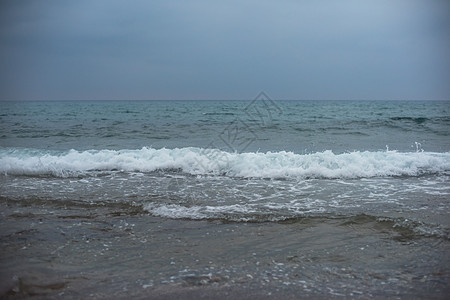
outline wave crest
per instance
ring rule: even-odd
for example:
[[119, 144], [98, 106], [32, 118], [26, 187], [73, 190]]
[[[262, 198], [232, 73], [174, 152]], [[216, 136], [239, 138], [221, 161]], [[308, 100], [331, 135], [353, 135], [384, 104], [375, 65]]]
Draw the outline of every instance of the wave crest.
[[158, 149], [144, 147], [138, 150], [99, 150], [79, 151], [73, 150], [61, 152], [55, 151], [31, 149], [0, 149], [0, 172], [5, 174], [38, 176], [47, 175], [61, 177], [86, 175], [96, 171], [151, 172], [159, 170], [177, 170], [194, 175], [223, 175], [232, 177], [263, 178], [361, 178], [391, 176], [418, 176], [426, 174], [444, 173], [450, 171], [450, 153], [416, 152], [401, 153], [394, 151], [361, 152], [357, 151], [346, 153], [336, 154], [331, 151], [318, 152], [309, 154], [297, 154], [285, 151], [261, 153], [257, 152], [243, 153], [230, 153], [215, 149], [192, 148]]

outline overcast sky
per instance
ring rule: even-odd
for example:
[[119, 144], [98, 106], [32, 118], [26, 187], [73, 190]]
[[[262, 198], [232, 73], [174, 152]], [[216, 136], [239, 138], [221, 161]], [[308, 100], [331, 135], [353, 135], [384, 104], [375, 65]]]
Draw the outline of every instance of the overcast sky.
[[251, 99], [261, 91], [266, 91], [273, 99], [450, 99], [450, 0], [375, 0], [259, 1], [213, 1], [209, 0], [175, 1], [62, 0], [48, 1], [20, 0], [0, 0], [0, 99]]

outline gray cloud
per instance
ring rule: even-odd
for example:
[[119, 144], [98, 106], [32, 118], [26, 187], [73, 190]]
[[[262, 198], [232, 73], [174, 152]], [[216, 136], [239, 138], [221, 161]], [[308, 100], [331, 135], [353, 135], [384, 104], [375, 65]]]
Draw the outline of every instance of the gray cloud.
[[261, 90], [267, 91], [275, 98], [298, 99], [448, 99], [450, 94], [448, 84], [450, 76], [449, 41], [450, 26], [447, 14], [450, 5], [445, 1], [420, 1], [410, 0], [388, 1], [199, 1], [9, 1], [0, 3], [0, 99], [236, 99], [251, 98]]

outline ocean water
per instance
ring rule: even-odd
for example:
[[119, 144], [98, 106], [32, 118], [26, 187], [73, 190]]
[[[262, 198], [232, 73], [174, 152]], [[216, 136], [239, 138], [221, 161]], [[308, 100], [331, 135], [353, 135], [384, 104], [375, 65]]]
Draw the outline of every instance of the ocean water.
[[0, 291], [4, 297], [81, 298], [101, 298], [133, 296], [140, 298], [214, 297], [241, 298], [355, 297], [446, 298], [450, 290], [450, 102], [428, 101], [275, 101], [262, 94], [254, 100], [242, 101], [60, 101], [0, 102], [0, 252]]

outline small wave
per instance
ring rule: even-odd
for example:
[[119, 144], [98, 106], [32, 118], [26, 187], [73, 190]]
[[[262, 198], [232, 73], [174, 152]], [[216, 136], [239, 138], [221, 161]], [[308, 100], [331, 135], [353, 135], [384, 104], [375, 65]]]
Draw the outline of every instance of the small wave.
[[222, 219], [230, 221], [255, 221], [257, 218], [256, 214], [257, 212], [250, 204], [246, 205], [239, 205], [239, 204], [219, 206], [194, 206], [188, 207], [175, 204], [161, 204], [149, 203], [144, 206], [144, 209], [153, 215], [158, 217], [162, 217], [174, 219], [189, 219], [193, 220], [214, 219]]
[[420, 237], [429, 237], [442, 238], [448, 240], [450, 239], [450, 228], [440, 224], [432, 224], [421, 221], [404, 218], [381, 217], [364, 214], [360, 214], [354, 216], [344, 217], [344, 221], [340, 226], [351, 227], [366, 228], [382, 232], [390, 232], [394, 233], [393, 238], [398, 241], [402, 242], [411, 240]]
[[241, 153], [231, 153], [213, 149], [194, 148], [156, 149], [144, 147], [138, 150], [99, 150], [79, 151], [73, 150], [60, 152], [46, 150], [9, 148], [0, 150], [0, 172], [6, 175], [53, 176], [62, 177], [86, 175], [100, 171], [149, 172], [160, 170], [177, 170], [194, 175], [216, 175], [233, 177], [256, 178], [327, 178], [331, 179], [342, 178], [363, 178], [393, 176], [418, 176], [426, 174], [436, 174], [450, 172], [450, 153], [416, 152], [403, 153], [392, 151], [362, 152], [358, 151], [340, 154], [336, 154], [331, 151], [318, 152], [310, 154], [297, 154], [285, 151], [261, 153], [257, 152]]
[[413, 122], [419, 124], [426, 123], [424, 122], [431, 120], [425, 117], [392, 117], [391, 120], [396, 121], [408, 121]]
[[261, 205], [248, 203], [244, 204], [216, 205], [200, 205], [186, 206], [178, 204], [156, 203], [151, 202], [144, 205], [142, 208], [154, 216], [173, 219], [204, 220], [222, 220], [228, 222], [250, 222], [254, 223], [265, 222], [281, 222], [299, 218], [315, 216], [323, 214], [323, 208], [304, 209], [292, 208], [290, 209], [284, 205], [275, 205], [271, 204]]
[[203, 115], [212, 116], [220, 116], [224, 115], [229, 116], [233, 116], [234, 114], [235, 113], [227, 112], [222, 112], [224, 113], [216, 112], [213, 112], [209, 113], [203, 113]]
[[438, 224], [428, 224], [423, 222], [401, 218], [380, 217], [363, 214], [352, 216], [345, 216], [325, 214], [319, 210], [313, 211], [281, 211], [277, 209], [265, 209], [249, 204], [242, 205], [202, 206], [193, 206], [189, 207], [176, 204], [161, 204], [149, 203], [144, 205], [144, 209], [154, 216], [173, 219], [202, 220], [223, 220], [227, 222], [272, 222], [291, 223], [305, 220], [306, 219], [319, 219], [336, 220], [340, 226], [377, 231], [385, 233], [390, 232], [393, 239], [402, 242], [421, 237], [429, 237], [442, 238], [448, 240], [450, 239], [450, 233], [449, 228]]
[[352, 216], [344, 216], [325, 214], [319, 210], [313, 211], [288, 211], [283, 212], [276, 209], [272, 210], [270, 209], [264, 210], [251, 204], [239, 205], [205, 206], [194, 206], [188, 207], [175, 204], [163, 204], [147, 203], [143, 208], [153, 216], [174, 219], [201, 220], [223, 220], [227, 222], [267, 222], [290, 223], [302, 221], [306, 219], [320, 219], [335, 220], [340, 222], [340, 226], [377, 231], [378, 232], [386, 233], [390, 232], [393, 239], [402, 242], [422, 237], [429, 237], [440, 238], [450, 240], [450, 231], [447, 227], [437, 224], [428, 224], [423, 222], [401, 218], [380, 217], [363, 214]]

